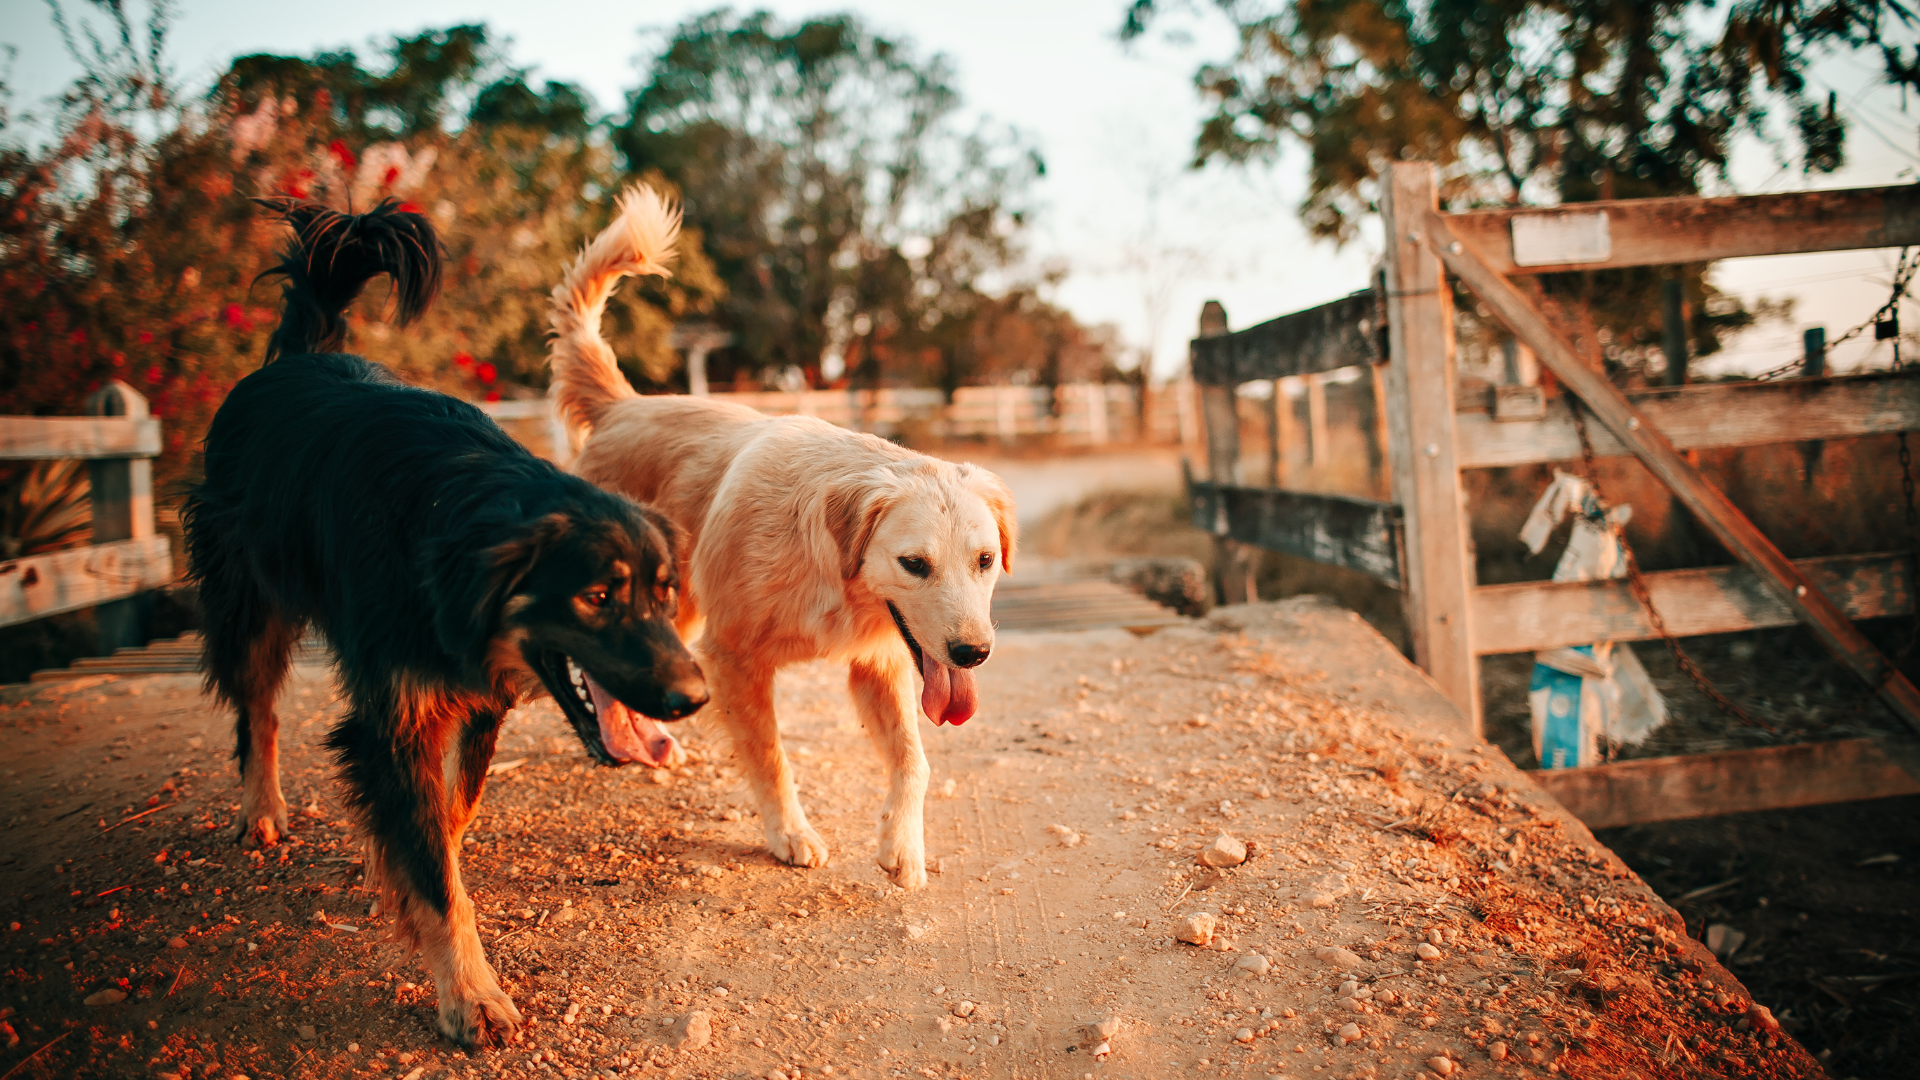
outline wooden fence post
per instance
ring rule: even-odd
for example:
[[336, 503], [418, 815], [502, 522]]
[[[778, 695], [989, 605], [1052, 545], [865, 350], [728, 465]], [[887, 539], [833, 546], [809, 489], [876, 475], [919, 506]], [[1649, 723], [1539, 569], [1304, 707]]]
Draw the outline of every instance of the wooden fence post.
[[[142, 457], [89, 460], [92, 541], [96, 545], [120, 540], [149, 538], [156, 534], [150, 460]], [[145, 630], [152, 604], [150, 595], [143, 594], [97, 605], [94, 611], [101, 650], [109, 655], [117, 648], [145, 645]], [[113, 380], [85, 400], [86, 415], [145, 419], [150, 414], [147, 399], [125, 382]]]
[[1282, 409], [1285, 404], [1282, 378], [1270, 379], [1271, 393], [1267, 399], [1266, 420], [1266, 430], [1268, 442], [1268, 472], [1269, 486], [1277, 489], [1282, 487], [1285, 479]]
[[[1222, 486], [1235, 486], [1240, 447], [1240, 436], [1235, 387], [1231, 385], [1200, 385], [1201, 407], [1208, 458], [1208, 474], [1210, 482]], [[1214, 569], [1216, 600], [1223, 604], [1247, 603], [1257, 598], [1253, 580], [1254, 550], [1229, 538], [1223, 514], [1214, 526]], [[1199, 319], [1198, 336], [1203, 338], [1220, 336], [1229, 332], [1225, 308], [1216, 301], [1206, 301]]]
[[1304, 377], [1307, 408], [1308, 457], [1311, 468], [1319, 468], [1332, 463], [1326, 412], [1325, 376], [1315, 372]]
[[1422, 240], [1426, 216], [1438, 208], [1433, 165], [1422, 161], [1393, 164], [1381, 204], [1387, 241], [1387, 295], [1389, 323], [1388, 417], [1395, 499], [1404, 511], [1407, 621], [1417, 661], [1467, 717], [1477, 735], [1482, 730], [1478, 665], [1472, 642], [1470, 595], [1474, 577], [1468, 517], [1456, 462], [1452, 303], [1442, 264]]

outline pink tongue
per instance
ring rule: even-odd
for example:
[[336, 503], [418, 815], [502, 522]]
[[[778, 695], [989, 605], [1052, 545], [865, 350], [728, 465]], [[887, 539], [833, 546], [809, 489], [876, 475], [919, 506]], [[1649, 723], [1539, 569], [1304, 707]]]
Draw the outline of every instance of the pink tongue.
[[583, 676], [593, 703], [602, 741], [609, 754], [623, 762], [641, 762], [657, 767], [667, 766], [676, 746], [675, 740], [659, 723], [631, 709], [614, 698], [583, 670]]
[[937, 724], [961, 725], [973, 716], [977, 706], [977, 692], [973, 670], [950, 668], [934, 659], [923, 650], [921, 664], [923, 679], [922, 707], [927, 717]]

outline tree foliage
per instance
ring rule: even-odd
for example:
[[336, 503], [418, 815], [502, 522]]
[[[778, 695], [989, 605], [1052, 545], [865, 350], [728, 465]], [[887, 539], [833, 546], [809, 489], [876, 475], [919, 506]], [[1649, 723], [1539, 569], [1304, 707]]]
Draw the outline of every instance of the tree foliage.
[[[168, 435], [158, 479], [176, 487], [213, 412], [233, 382], [258, 366], [267, 334], [277, 319], [277, 295], [254, 282], [284, 240], [284, 229], [250, 200], [253, 195], [294, 194], [344, 208], [369, 206], [388, 194], [415, 201], [434, 221], [450, 253], [446, 292], [424, 320], [402, 333], [390, 333], [375, 289], [356, 307], [352, 348], [390, 365], [409, 380], [477, 398], [529, 392], [544, 384], [546, 298], [564, 261], [607, 220], [622, 176], [609, 149], [586, 136], [587, 100], [576, 88], [549, 83], [541, 94], [493, 55], [483, 28], [462, 27], [395, 40], [367, 67], [349, 53], [240, 58], [203, 99], [177, 100], [152, 50], [139, 46], [164, 38], [164, 7], [143, 32], [121, 6], [99, 4], [105, 33], [69, 35], [88, 71], [63, 100], [57, 142], [35, 149], [19, 130], [0, 129], [0, 370], [0, 414], [74, 413], [87, 392], [108, 378], [122, 378], [148, 396]], [[622, 292], [609, 312], [609, 327], [640, 374], [662, 381], [678, 363], [667, 337], [674, 320], [707, 311], [722, 291], [693, 234], [674, 281]]]
[[[1269, 159], [1290, 141], [1308, 150], [1310, 185], [1300, 215], [1317, 235], [1350, 240], [1356, 218], [1372, 213], [1375, 179], [1387, 161], [1418, 157], [1441, 166], [1444, 197], [1457, 205], [1571, 201], [1696, 193], [1725, 177], [1735, 136], [1749, 134], [1799, 152], [1804, 169], [1829, 172], [1843, 161], [1845, 120], [1807, 80], [1810, 64], [1828, 50], [1873, 47], [1884, 57], [1888, 78], [1920, 87], [1912, 50], [1888, 38], [1894, 28], [1915, 29], [1911, 14], [1897, 3], [1840, 1], [1814, 8], [1787, 0], [1753, 0], [1734, 4], [1719, 34], [1707, 33], [1717, 6], [1709, 0], [1429, 0], [1317, 0], [1280, 4], [1254, 0], [1214, 0], [1239, 34], [1236, 55], [1201, 65], [1195, 83], [1212, 108], [1195, 142], [1196, 161]], [[1161, 0], [1135, 0], [1127, 12], [1122, 37], [1139, 37], [1161, 12]]]
[[737, 336], [731, 358], [739, 369], [798, 368], [817, 379], [823, 358], [837, 358], [860, 379], [875, 383], [884, 378], [953, 386], [967, 380], [964, 326], [982, 301], [981, 280], [1015, 260], [1024, 181], [1040, 172], [1039, 158], [1014, 132], [964, 126], [949, 61], [877, 33], [849, 14], [786, 23], [765, 12], [716, 10], [675, 27], [652, 61], [613, 138], [631, 171], [657, 170], [687, 192], [687, 220], [702, 229], [727, 294], [718, 316]]
[[[1726, 184], [1733, 146], [1741, 135], [1762, 140], [1809, 172], [1831, 172], [1844, 162], [1845, 119], [1809, 79], [1810, 66], [1834, 51], [1874, 50], [1891, 82], [1920, 87], [1911, 12], [1896, 2], [1844, 0], [1810, 5], [1791, 0], [1740, 0], [1721, 19], [1712, 0], [1219, 0], [1212, 2], [1238, 32], [1235, 53], [1200, 65], [1194, 82], [1211, 109], [1196, 137], [1194, 163], [1271, 161], [1289, 144], [1307, 151], [1308, 189], [1298, 213], [1313, 234], [1343, 242], [1355, 238], [1359, 221], [1377, 211], [1377, 180], [1392, 161], [1422, 158], [1438, 166], [1442, 200], [1453, 207], [1696, 194]], [[1585, 329], [1589, 348], [1629, 367], [1657, 363], [1661, 282], [1670, 271], [1643, 269], [1540, 278], [1547, 296]], [[1680, 272], [1690, 299], [1692, 351], [1701, 356], [1719, 349], [1723, 335], [1784, 309], [1750, 310], [1711, 289], [1700, 266]], [[1142, 36], [1179, 1], [1135, 0], [1126, 10], [1122, 38]]]

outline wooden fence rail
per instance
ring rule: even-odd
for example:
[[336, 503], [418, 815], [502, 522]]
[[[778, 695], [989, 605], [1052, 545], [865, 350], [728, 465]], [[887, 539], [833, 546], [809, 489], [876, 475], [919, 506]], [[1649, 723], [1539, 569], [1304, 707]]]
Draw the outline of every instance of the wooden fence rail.
[[94, 607], [103, 651], [144, 643], [141, 595], [173, 582], [173, 566], [169, 539], [156, 533], [150, 459], [160, 452], [160, 423], [149, 416], [146, 399], [126, 383], [114, 381], [87, 399], [88, 418], [0, 417], [0, 460], [84, 459], [88, 461], [93, 545], [0, 562], [0, 627], [70, 611]]

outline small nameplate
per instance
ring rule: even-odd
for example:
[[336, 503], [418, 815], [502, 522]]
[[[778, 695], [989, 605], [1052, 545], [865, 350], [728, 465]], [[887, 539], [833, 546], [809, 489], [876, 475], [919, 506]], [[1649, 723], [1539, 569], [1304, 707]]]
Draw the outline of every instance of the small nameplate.
[[1612, 255], [1608, 217], [1604, 211], [1522, 215], [1511, 219], [1513, 262], [1520, 267], [1606, 261]]

